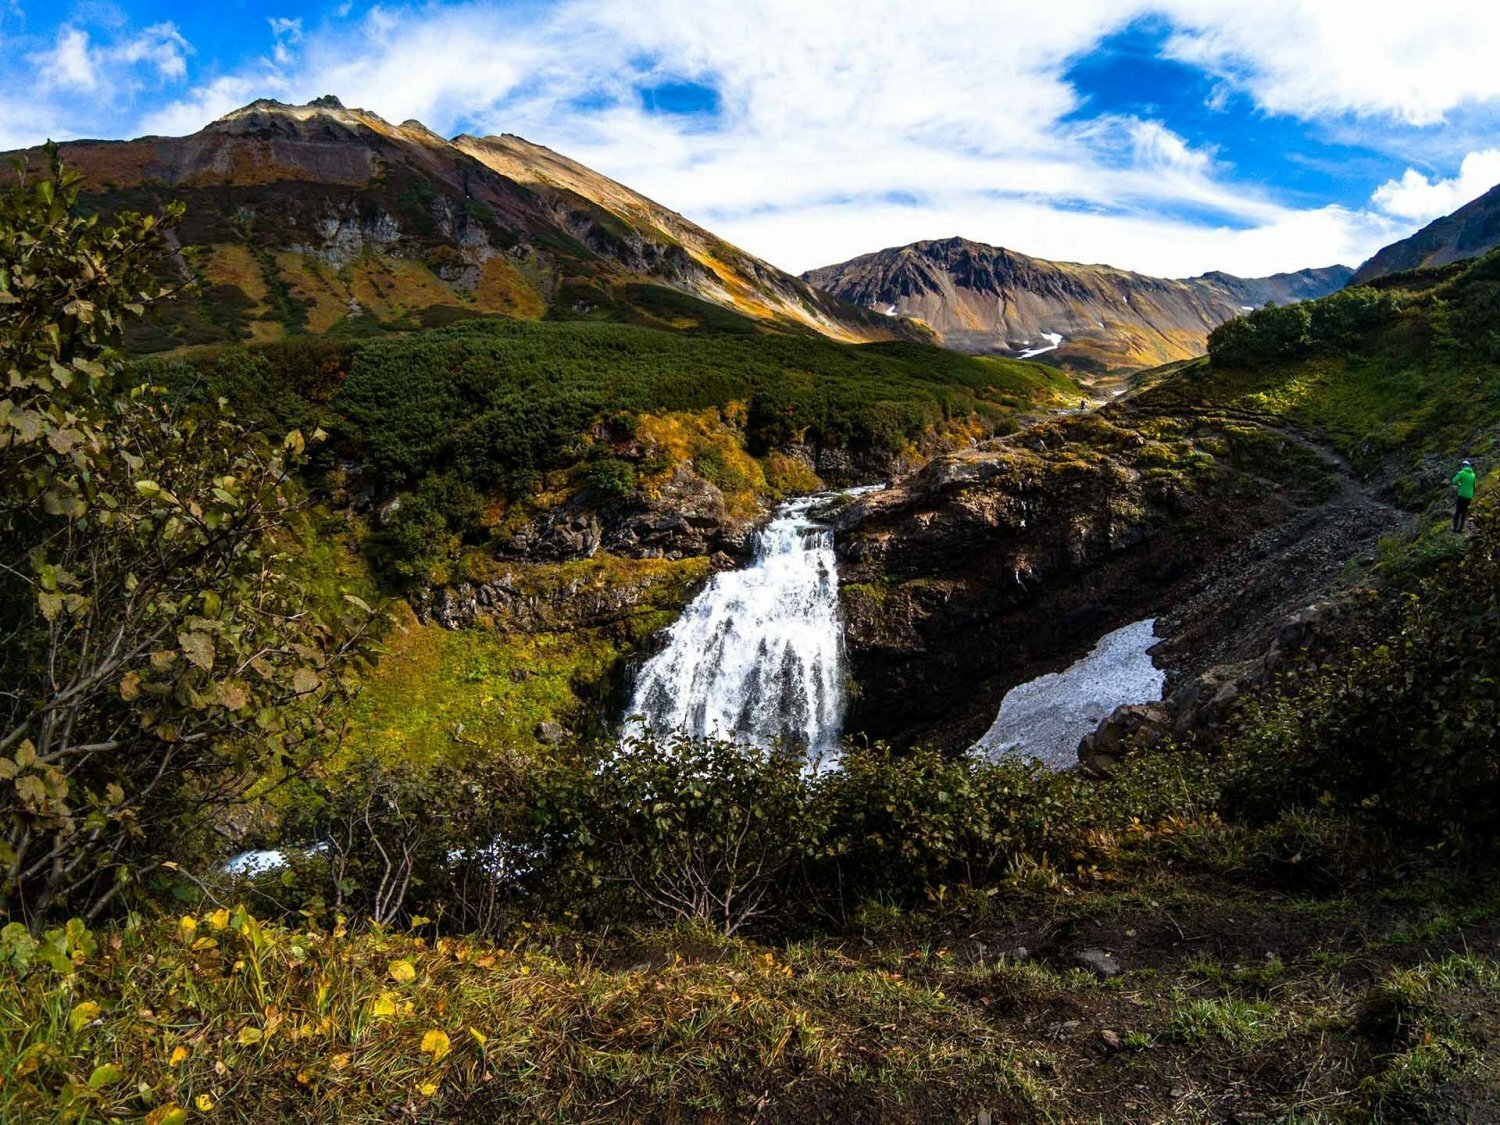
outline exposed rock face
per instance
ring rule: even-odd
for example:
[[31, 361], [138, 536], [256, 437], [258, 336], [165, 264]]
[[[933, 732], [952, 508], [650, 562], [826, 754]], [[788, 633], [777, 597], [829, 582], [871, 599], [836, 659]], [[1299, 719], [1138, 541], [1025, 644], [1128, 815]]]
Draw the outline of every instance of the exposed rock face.
[[1208, 333], [1219, 324], [1271, 299], [1282, 304], [1320, 296], [1341, 287], [1351, 274], [1347, 267], [1335, 266], [1249, 280], [1218, 272], [1183, 280], [1155, 278], [1105, 266], [1052, 262], [954, 237], [893, 248], [805, 273], [806, 280], [854, 303], [894, 315], [913, 317], [934, 329], [945, 345], [964, 352], [1025, 356], [1094, 370], [1145, 367], [1203, 354]]
[[1228, 713], [1251, 677], [1268, 677], [1280, 656], [1260, 660], [1286, 614], [1338, 580], [1346, 562], [1401, 522], [1403, 516], [1360, 494], [1332, 498], [1297, 465], [1295, 447], [1261, 437], [1237, 447], [1234, 428], [1201, 419], [1154, 420], [1145, 433], [1123, 406], [1098, 415], [1061, 419], [981, 449], [943, 457], [889, 491], [865, 497], [837, 515], [847, 636], [852, 671], [859, 687], [846, 728], [901, 745], [923, 742], [957, 750], [969, 746], [992, 724], [1003, 695], [1017, 684], [1068, 666], [1114, 628], [1163, 613], [1157, 628], [1167, 639], [1153, 651], [1167, 674], [1168, 703], [1127, 710], [1085, 750], [1088, 756], [1112, 755], [1118, 743], [1177, 732], [1179, 719], [1194, 727]]
[[1282, 620], [1269, 647], [1256, 658], [1213, 667], [1198, 675], [1182, 679], [1174, 691], [1159, 703], [1120, 707], [1079, 743], [1078, 758], [1085, 770], [1107, 777], [1122, 758], [1172, 738], [1216, 738], [1246, 696], [1266, 687], [1297, 658], [1320, 655], [1338, 635], [1359, 595], [1350, 594], [1311, 603]]
[[1365, 284], [1393, 273], [1414, 269], [1437, 267], [1482, 254], [1500, 245], [1500, 185], [1496, 185], [1483, 195], [1448, 215], [1438, 219], [1409, 237], [1385, 247], [1360, 266], [1350, 284]]
[[[538, 582], [537, 568], [529, 563], [497, 564], [497, 574], [484, 580], [462, 580], [448, 585], [424, 587], [411, 597], [412, 608], [421, 621], [452, 629], [496, 626], [528, 633], [615, 628], [626, 623], [634, 613], [663, 603], [662, 576], [645, 565], [634, 569], [616, 562], [609, 574], [577, 574], [566, 582], [550, 578]], [[733, 561], [721, 558], [693, 572], [701, 576]], [[696, 584], [690, 583], [665, 602], [685, 602]]]
[[[565, 311], [606, 302], [626, 307], [631, 318], [652, 323], [657, 302], [630, 289], [644, 285], [674, 290], [772, 326], [853, 341], [922, 337], [917, 327], [847, 304], [739, 250], [652, 201], [576, 163], [515, 136], [445, 140], [413, 120], [397, 126], [327, 95], [303, 106], [259, 99], [182, 138], [147, 137], [125, 142], [77, 141], [61, 145], [67, 165], [87, 175], [94, 203], [102, 208], [149, 208], [177, 198], [189, 204], [181, 240], [205, 251], [202, 267], [209, 281], [198, 319], [178, 328], [176, 337], [133, 341], [140, 350], [240, 338], [266, 339], [293, 328], [326, 331], [359, 314], [416, 326], [485, 313], [535, 317], [560, 300]], [[11, 155], [38, 169], [46, 157], [34, 149]], [[693, 317], [691, 303], [670, 310], [663, 324]]]
[[754, 520], [730, 516], [722, 492], [685, 464], [678, 465], [657, 495], [600, 511], [586, 492], [561, 506], [539, 513], [510, 534], [509, 538], [497, 545], [498, 557], [529, 562], [559, 562], [593, 557], [601, 549], [622, 557], [679, 559], [718, 553], [737, 554], [744, 548]]

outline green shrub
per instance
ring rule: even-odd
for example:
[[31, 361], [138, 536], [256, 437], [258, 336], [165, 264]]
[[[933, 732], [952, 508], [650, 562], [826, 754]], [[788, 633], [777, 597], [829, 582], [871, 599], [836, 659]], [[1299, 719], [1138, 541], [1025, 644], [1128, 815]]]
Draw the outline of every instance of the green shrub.
[[616, 501], [627, 499], [634, 495], [636, 488], [635, 469], [629, 462], [617, 457], [605, 456], [592, 461], [587, 468], [586, 480], [589, 487], [601, 500]]
[[1495, 731], [1500, 728], [1500, 652], [1493, 639], [1500, 634], [1500, 529], [1492, 496], [1476, 505], [1475, 533], [1466, 551], [1444, 563], [1405, 600], [1399, 627], [1379, 643], [1349, 650], [1306, 677], [1301, 688], [1256, 711], [1233, 747], [1238, 765], [1227, 783], [1231, 810], [1264, 817], [1296, 804], [1332, 804], [1378, 818], [1394, 830], [1457, 845], [1490, 843], [1500, 829], [1500, 758], [1495, 753]]

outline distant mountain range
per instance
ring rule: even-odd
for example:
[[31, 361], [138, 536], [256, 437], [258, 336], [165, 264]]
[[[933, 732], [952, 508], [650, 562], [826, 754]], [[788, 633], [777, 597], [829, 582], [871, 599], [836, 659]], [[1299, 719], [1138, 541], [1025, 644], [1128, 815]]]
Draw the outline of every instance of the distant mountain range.
[[1182, 280], [1152, 277], [1106, 266], [1053, 262], [957, 237], [896, 247], [804, 273], [805, 280], [851, 302], [889, 315], [914, 318], [932, 328], [945, 346], [964, 352], [1043, 358], [1085, 370], [1138, 369], [1204, 353], [1208, 332], [1222, 322], [1271, 300], [1281, 304], [1322, 296], [1343, 286], [1354, 272], [1342, 264], [1252, 280], [1217, 272]]
[[1500, 184], [1449, 215], [1438, 219], [1411, 236], [1385, 247], [1360, 266], [1353, 278], [1352, 284], [1364, 284], [1394, 273], [1415, 269], [1437, 267], [1484, 253], [1500, 245]]
[[[1356, 272], [1339, 265], [1250, 280], [1219, 272], [1168, 280], [1106, 266], [1053, 262], [959, 238], [912, 243], [792, 277], [633, 190], [551, 150], [511, 135], [443, 139], [415, 120], [396, 125], [326, 96], [301, 106], [260, 99], [185, 137], [64, 143], [63, 159], [88, 177], [91, 207], [154, 210], [175, 199], [187, 203], [182, 261], [202, 282], [197, 298], [174, 303], [127, 341], [137, 351], [314, 333], [353, 335], [426, 327], [483, 315], [620, 320], [664, 328], [813, 333], [848, 342], [925, 338], [963, 352], [1031, 357], [1089, 372], [1139, 368], [1201, 354], [1213, 327], [1253, 307], [1308, 299], [1399, 271], [1448, 263], [1500, 245], [1500, 187], [1375, 255]], [[44, 155], [33, 148], [19, 154], [35, 169]]]
[[[740, 250], [638, 193], [549, 150], [512, 136], [445, 140], [414, 120], [396, 125], [327, 96], [301, 107], [260, 99], [186, 137], [70, 142], [61, 146], [65, 162], [88, 176], [91, 206], [153, 210], [176, 198], [189, 206], [179, 234], [205, 287], [196, 302], [176, 302], [166, 321], [148, 328], [130, 342], [139, 351], [303, 333], [355, 333], [428, 326], [477, 315], [577, 317], [622, 320], [663, 327], [765, 328], [818, 334], [850, 342], [927, 337], [915, 326], [848, 304]], [[35, 149], [20, 154], [35, 168], [44, 156]]]

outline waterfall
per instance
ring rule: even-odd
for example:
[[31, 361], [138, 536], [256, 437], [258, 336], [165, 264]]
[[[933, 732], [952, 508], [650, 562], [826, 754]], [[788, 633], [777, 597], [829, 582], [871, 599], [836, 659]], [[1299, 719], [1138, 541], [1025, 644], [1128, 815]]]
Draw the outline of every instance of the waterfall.
[[[716, 574], [668, 632], [666, 646], [640, 670], [625, 724], [626, 739], [647, 731], [732, 738], [765, 747], [779, 741], [817, 758], [836, 751], [845, 703], [843, 638], [832, 530], [816, 521], [815, 512], [832, 498], [826, 494], [783, 503], [753, 541], [752, 561], [743, 569]], [[836, 494], [849, 496], [867, 489]]]

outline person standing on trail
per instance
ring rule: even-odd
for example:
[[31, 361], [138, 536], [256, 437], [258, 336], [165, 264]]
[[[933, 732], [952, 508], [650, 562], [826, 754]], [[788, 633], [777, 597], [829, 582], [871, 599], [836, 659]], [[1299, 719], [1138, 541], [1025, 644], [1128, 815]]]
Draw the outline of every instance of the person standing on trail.
[[1452, 484], [1456, 493], [1455, 509], [1453, 519], [1453, 532], [1462, 533], [1467, 522], [1468, 512], [1475, 493], [1476, 475], [1470, 461], [1464, 460], [1460, 469], [1453, 479]]

